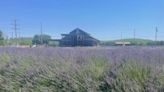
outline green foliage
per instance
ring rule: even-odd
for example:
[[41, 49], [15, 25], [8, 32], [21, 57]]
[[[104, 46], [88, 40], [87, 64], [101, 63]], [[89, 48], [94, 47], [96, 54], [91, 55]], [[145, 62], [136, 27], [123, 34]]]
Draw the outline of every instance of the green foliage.
[[0, 56], [0, 67], [1, 67], [7, 64], [10, 60], [10, 57], [7, 53], [3, 52], [5, 53], [1, 53]]
[[4, 32], [0, 31], [0, 40], [4, 40], [3, 33]]
[[19, 39], [18, 40], [21, 46], [22, 45], [31, 45], [32, 43], [32, 38], [28, 37], [23, 37]]
[[[154, 92], [163, 92], [164, 80], [164, 71], [163, 66], [156, 68], [134, 60], [127, 60], [118, 64], [109, 62], [107, 59], [96, 56], [89, 57], [84, 59], [80, 64], [76, 61], [66, 59], [65, 61], [60, 60], [58, 59], [62, 57], [53, 57], [50, 59], [46, 56], [38, 54], [36, 59], [31, 54], [22, 55], [18, 55], [14, 53], [13, 54], [5, 52], [0, 54], [0, 91], [3, 92]], [[154, 88], [153, 90], [149, 88]]]
[[51, 39], [51, 36], [44, 34], [42, 35], [35, 35], [32, 40], [32, 44], [40, 45], [43, 44], [48, 44], [50, 39]]
[[107, 62], [105, 59], [101, 58], [97, 58], [93, 57], [95, 58], [90, 58], [86, 61], [88, 61], [86, 65], [83, 67], [82, 72], [87, 75], [91, 75], [89, 76], [94, 80], [98, 80], [103, 77], [103, 75], [105, 71], [107, 68], [108, 63]]
[[[105, 76], [107, 77], [106, 80], [104, 80], [103, 84], [100, 85], [101, 90], [103, 90], [103, 92], [149, 92], [153, 91], [158, 92], [163, 92], [160, 90], [163, 90], [163, 78], [162, 79], [164, 72], [156, 73], [154, 73], [158, 71], [154, 68], [141, 63], [135, 62], [131, 61], [133, 62], [126, 61], [128, 62], [122, 63], [122, 64], [118, 66], [117, 70], [113, 71], [111, 71]], [[162, 86], [160, 86], [161, 84]], [[154, 69], [156, 70], [153, 70]]]
[[149, 76], [150, 72], [149, 68], [148, 68], [145, 66], [144, 65], [133, 62], [129, 62], [124, 64], [121, 66], [123, 67], [118, 70], [119, 74], [118, 76], [121, 78], [125, 78], [130, 80], [134, 80], [141, 83], [142, 85], [145, 81], [144, 80]]
[[20, 38], [14, 39], [16, 38], [12, 39], [10, 39], [6, 40], [7, 44], [10, 45], [16, 44], [17, 42], [21, 45], [31, 45], [32, 43], [32, 38], [28, 37], [24, 37]]
[[7, 63], [8, 62], [10, 57], [9, 56], [8, 54], [4, 52], [4, 54], [3, 52], [0, 56], [0, 62]]
[[154, 45], [159, 46], [163, 46], [164, 45], [164, 41], [154, 41], [150, 42], [147, 44], [153, 46]]
[[4, 40], [3, 33], [0, 29], [0, 45], [4, 45]]

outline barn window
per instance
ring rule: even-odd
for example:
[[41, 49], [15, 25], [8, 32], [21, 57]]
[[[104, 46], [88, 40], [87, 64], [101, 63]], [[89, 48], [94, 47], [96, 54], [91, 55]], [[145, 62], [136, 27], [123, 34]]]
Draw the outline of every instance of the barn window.
[[83, 40], [83, 36], [81, 35], [76, 38], [79, 40]]

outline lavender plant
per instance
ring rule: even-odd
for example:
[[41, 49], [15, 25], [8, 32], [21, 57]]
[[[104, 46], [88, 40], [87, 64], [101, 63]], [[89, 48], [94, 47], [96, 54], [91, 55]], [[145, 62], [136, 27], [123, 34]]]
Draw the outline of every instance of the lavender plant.
[[82, 48], [78, 47], [76, 48], [26, 48], [22, 49], [18, 48], [0, 48], [0, 91], [3, 92], [164, 92], [164, 47], [94, 47]]

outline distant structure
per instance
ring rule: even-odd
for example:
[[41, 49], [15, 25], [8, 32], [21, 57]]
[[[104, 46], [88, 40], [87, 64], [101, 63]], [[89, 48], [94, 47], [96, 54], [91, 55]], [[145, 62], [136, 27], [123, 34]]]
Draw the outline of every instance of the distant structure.
[[129, 42], [114, 42], [114, 45], [117, 46], [127, 46], [132, 44]]
[[60, 45], [61, 46], [68, 47], [83, 46], [97, 46], [100, 42], [100, 41], [94, 38], [87, 33], [82, 30], [78, 28], [75, 29], [71, 32], [68, 34], [60, 34], [62, 35], [62, 39], [60, 40], [58, 40]]

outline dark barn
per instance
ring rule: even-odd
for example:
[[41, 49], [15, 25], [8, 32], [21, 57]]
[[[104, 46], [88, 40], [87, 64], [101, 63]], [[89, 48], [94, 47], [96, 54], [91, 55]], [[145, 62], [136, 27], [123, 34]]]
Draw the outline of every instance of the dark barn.
[[68, 34], [62, 34], [62, 39], [60, 41], [60, 46], [74, 47], [75, 46], [97, 46], [99, 44], [99, 40], [96, 39], [89, 35], [89, 34], [78, 28], [77, 28]]

